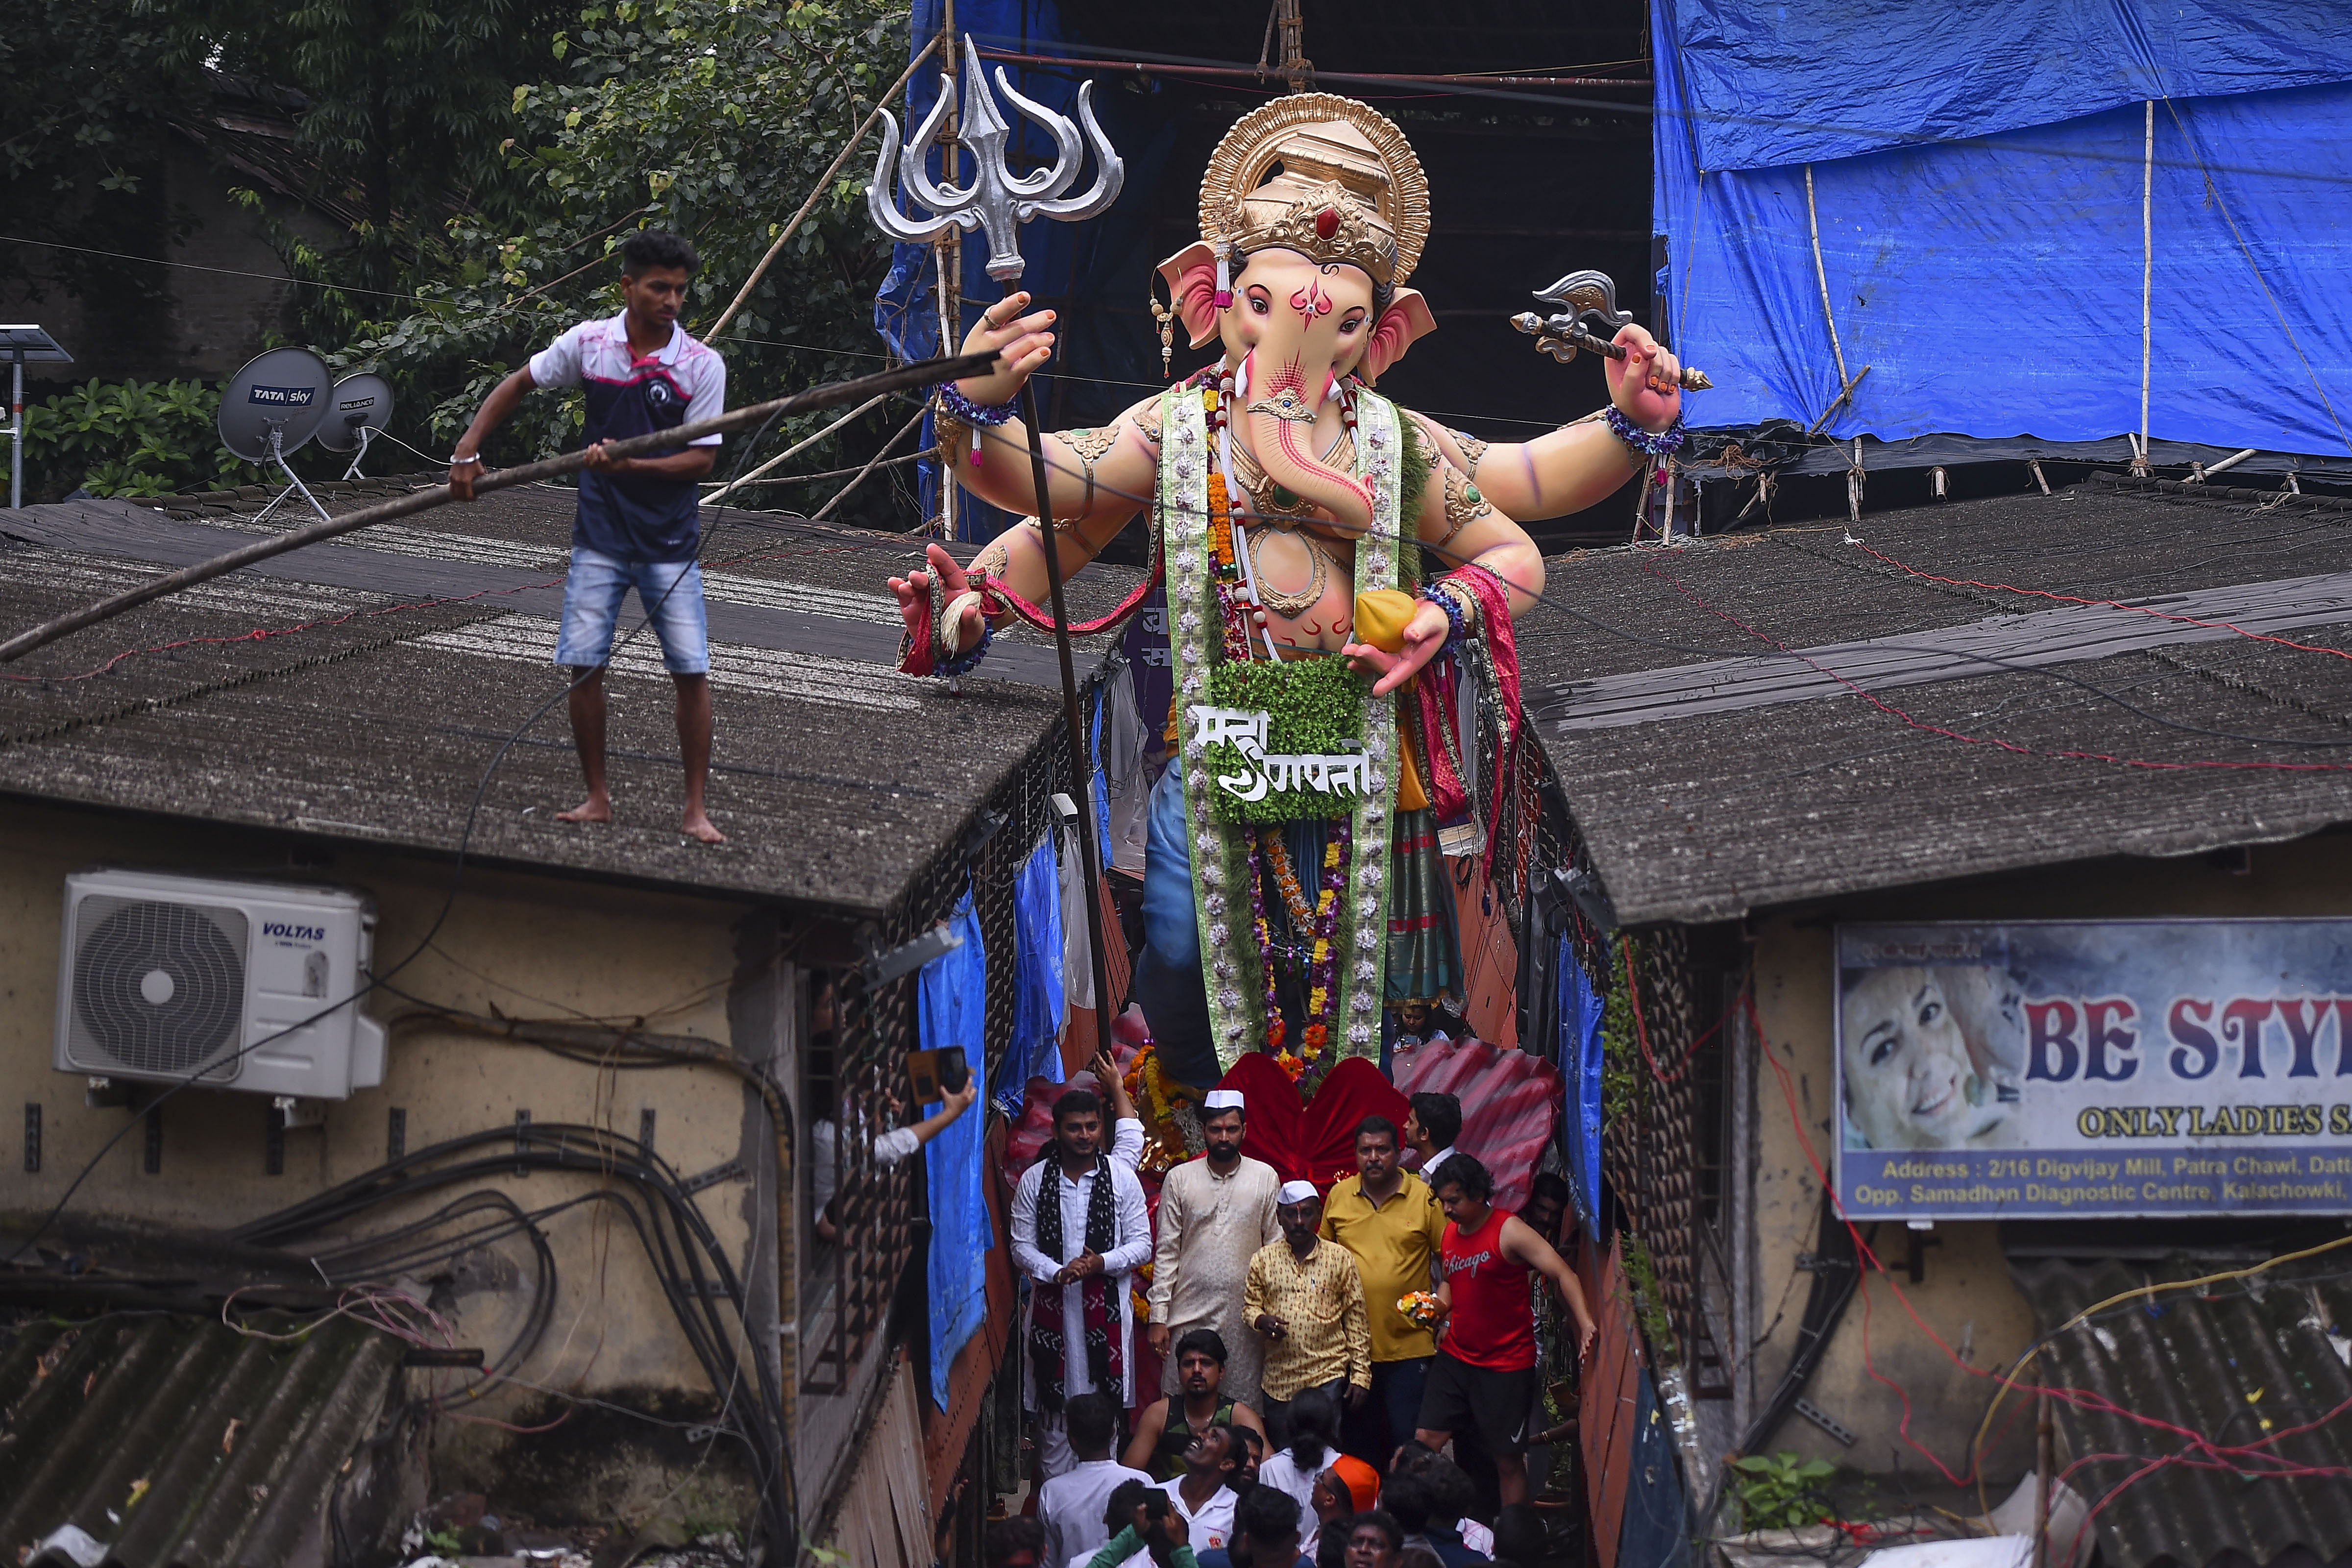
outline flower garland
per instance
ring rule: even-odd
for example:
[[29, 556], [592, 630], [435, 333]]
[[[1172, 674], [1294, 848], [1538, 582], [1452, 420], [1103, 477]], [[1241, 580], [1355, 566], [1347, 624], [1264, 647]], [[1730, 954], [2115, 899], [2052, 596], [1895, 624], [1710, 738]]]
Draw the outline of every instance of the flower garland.
[[[1252, 837], [1248, 861], [1254, 929], [1262, 957], [1266, 1047], [1276, 1053], [1278, 1064], [1295, 1082], [1318, 1064], [1328, 1047], [1336, 984], [1335, 943], [1339, 900], [1347, 879], [1347, 853], [1352, 833], [1349, 820], [1338, 818], [1324, 847], [1318, 895], [1307, 925], [1307, 942], [1287, 953], [1294, 964], [1304, 959], [1302, 980], [1307, 1001], [1298, 1049], [1288, 1049], [1288, 1026], [1281, 1010], [1276, 959], [1282, 950], [1274, 940], [1265, 908], [1262, 885], [1269, 861], [1278, 867], [1277, 879], [1288, 878], [1282, 890], [1287, 904], [1297, 879], [1281, 853], [1278, 832]], [[1301, 889], [1295, 908], [1306, 902]]]
[[1315, 910], [1299, 882], [1290, 860], [1279, 827], [1264, 827], [1259, 830], [1259, 841], [1296, 929], [1311, 928], [1315, 916]]

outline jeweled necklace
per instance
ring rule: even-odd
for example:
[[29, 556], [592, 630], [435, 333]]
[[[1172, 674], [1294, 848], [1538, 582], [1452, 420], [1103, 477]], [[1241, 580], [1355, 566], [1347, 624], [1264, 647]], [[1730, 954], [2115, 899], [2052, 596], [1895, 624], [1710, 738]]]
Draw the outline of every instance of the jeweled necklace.
[[1269, 585], [1260, 553], [1270, 524], [1262, 522], [1259, 530], [1247, 535], [1247, 547], [1259, 600], [1265, 608], [1294, 620], [1321, 601], [1328, 583], [1327, 558], [1311, 535], [1286, 528], [1279, 531], [1306, 543], [1311, 563], [1309, 581], [1302, 590], [1285, 592]]

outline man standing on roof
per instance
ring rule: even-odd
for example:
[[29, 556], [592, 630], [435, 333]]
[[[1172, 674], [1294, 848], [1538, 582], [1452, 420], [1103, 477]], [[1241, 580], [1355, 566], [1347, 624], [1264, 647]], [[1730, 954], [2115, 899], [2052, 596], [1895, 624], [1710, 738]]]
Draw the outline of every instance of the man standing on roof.
[[1281, 1235], [1274, 1215], [1279, 1179], [1271, 1166], [1242, 1154], [1246, 1113], [1241, 1091], [1219, 1088], [1207, 1093], [1202, 1113], [1205, 1153], [1168, 1172], [1158, 1205], [1156, 1254], [1150, 1299], [1149, 1342], [1164, 1363], [1163, 1390], [1173, 1394], [1180, 1386], [1171, 1346], [1191, 1328], [1213, 1329], [1230, 1351], [1222, 1383], [1226, 1397], [1255, 1407], [1260, 1399], [1259, 1376], [1262, 1356], [1256, 1336], [1247, 1332], [1241, 1305], [1242, 1289], [1252, 1255]]
[[621, 247], [625, 309], [619, 316], [578, 324], [497, 385], [457, 446], [450, 470], [450, 488], [458, 500], [474, 500], [481, 445], [534, 388], [585, 387], [588, 464], [582, 473], [556, 663], [573, 673], [569, 715], [588, 791], [583, 803], [557, 816], [565, 823], [610, 822], [612, 816], [606, 773], [604, 671], [622, 604], [634, 585], [677, 688], [677, 724], [686, 774], [682, 831], [709, 845], [724, 841], [704, 807], [713, 728], [703, 586], [697, 559], [700, 544], [697, 483], [711, 471], [721, 437], [715, 434], [662, 454], [614, 458], [604, 443], [669, 429], [723, 412], [726, 372], [719, 355], [679, 329], [676, 320], [699, 258], [688, 241], [665, 231], [634, 234]]

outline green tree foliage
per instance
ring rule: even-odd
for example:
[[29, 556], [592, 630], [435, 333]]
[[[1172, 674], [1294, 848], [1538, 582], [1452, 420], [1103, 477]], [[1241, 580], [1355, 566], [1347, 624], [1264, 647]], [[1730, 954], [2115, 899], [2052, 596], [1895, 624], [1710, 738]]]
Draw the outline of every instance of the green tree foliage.
[[[176, 494], [257, 482], [261, 471], [222, 450], [215, 427], [220, 391], [194, 381], [87, 383], [69, 393], [28, 405], [25, 415], [25, 479], [27, 500], [54, 500], [79, 487], [100, 496], [141, 497]], [[0, 461], [5, 461], [8, 433], [0, 427]]]
[[[794, 0], [779, 5], [725, 0], [621, 0], [578, 12], [578, 26], [551, 40], [559, 79], [511, 90], [518, 128], [505, 153], [527, 189], [528, 223], [504, 226], [473, 215], [453, 219], [440, 246], [446, 261], [391, 313], [357, 293], [324, 296], [316, 339], [345, 344], [337, 363], [378, 371], [429, 406], [435, 437], [453, 440], [494, 383], [575, 321], [618, 309], [618, 247], [636, 228], [665, 227], [688, 237], [704, 258], [685, 318], [689, 329], [717, 318], [904, 62], [906, 16], [886, 0]], [[844, 169], [717, 343], [729, 361], [730, 402], [741, 404], [879, 367], [870, 311], [890, 254], [862, 212], [863, 157]], [[583, 415], [578, 399], [532, 398], [489, 453], [495, 462], [543, 455], [573, 441]], [[885, 410], [811, 458], [857, 460], [908, 416]], [[331, 281], [331, 258], [297, 258]], [[782, 437], [814, 427], [814, 416]]]
[[318, 182], [365, 215], [342, 265], [365, 288], [399, 287], [404, 264], [429, 263], [438, 228], [453, 211], [509, 215], [524, 193], [499, 145], [513, 132], [511, 86], [542, 69], [547, 38], [568, 20], [574, 0], [133, 0], [139, 9], [169, 20], [174, 67], [203, 64], [245, 79], [297, 89], [309, 101], [299, 117], [301, 141], [318, 164]]
[[161, 270], [83, 251], [154, 254], [157, 235], [170, 232], [174, 216], [165, 211], [159, 167], [173, 115], [199, 100], [202, 75], [172, 63], [175, 42], [171, 26], [127, 0], [8, 0], [0, 19], [0, 204], [11, 237], [82, 247], [69, 254], [24, 243], [0, 246], [0, 281], [30, 286], [37, 302], [50, 289], [110, 299], [125, 310], [154, 309], [163, 299]]

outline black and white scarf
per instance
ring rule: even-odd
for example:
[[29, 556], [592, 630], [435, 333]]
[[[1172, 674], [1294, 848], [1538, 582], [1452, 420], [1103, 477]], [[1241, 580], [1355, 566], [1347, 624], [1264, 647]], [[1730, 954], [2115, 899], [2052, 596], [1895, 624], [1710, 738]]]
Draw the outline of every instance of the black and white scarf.
[[[1080, 1281], [1083, 1335], [1088, 1373], [1096, 1388], [1117, 1394], [1123, 1383], [1124, 1363], [1119, 1305], [1111, 1293], [1116, 1283], [1107, 1271]], [[1034, 1287], [1030, 1338], [1039, 1409], [1057, 1414], [1065, 1405], [1066, 1351], [1064, 1285], [1040, 1282]], [[1037, 1249], [1056, 1263], [1066, 1263], [1060, 1185], [1062, 1175], [1057, 1149], [1048, 1146], [1043, 1164], [1035, 1223]], [[1114, 1192], [1109, 1159], [1098, 1156], [1089, 1188], [1082, 1250], [1106, 1257], [1117, 1243]]]

